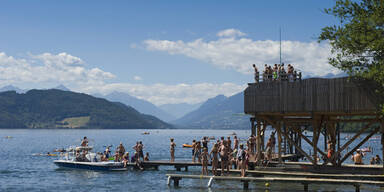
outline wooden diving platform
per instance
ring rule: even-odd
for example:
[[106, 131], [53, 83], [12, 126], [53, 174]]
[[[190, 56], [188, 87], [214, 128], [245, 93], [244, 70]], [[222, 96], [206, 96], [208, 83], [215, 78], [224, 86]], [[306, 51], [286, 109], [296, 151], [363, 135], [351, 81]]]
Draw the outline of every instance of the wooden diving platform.
[[347, 179], [338, 179], [318, 178], [296, 177], [244, 177], [222, 176], [215, 176], [193, 175], [169, 174], [165, 174], [168, 178], [167, 184], [170, 185], [172, 179], [175, 188], [179, 186], [179, 181], [182, 179], [208, 179], [209, 181], [206, 187], [210, 188], [214, 180], [222, 180], [235, 181], [239, 181], [243, 183], [243, 188], [248, 190], [249, 186], [249, 182], [266, 182], [289, 183], [299, 183], [304, 185], [304, 191], [308, 191], [308, 184], [326, 184], [347, 185], [351, 185], [355, 186], [356, 191], [359, 192], [361, 185], [369, 185], [384, 186], [384, 181], [355, 180]]
[[[271, 126], [277, 134], [277, 141], [279, 165], [283, 163], [282, 155], [288, 153], [298, 154], [303, 156], [313, 165], [314, 169], [321, 169], [323, 163], [318, 162], [318, 159], [324, 159], [326, 166], [329, 162], [338, 169], [325, 169], [329, 171], [349, 171], [360, 170], [364, 167], [360, 166], [356, 168], [343, 166], [343, 163], [348, 159], [375, 134], [381, 133], [381, 144], [384, 144], [384, 118], [377, 113], [384, 98], [375, 93], [377, 86], [375, 83], [364, 80], [353, 78], [344, 77], [331, 79], [313, 78], [290, 82], [291, 81], [266, 81], [255, 83], [249, 83], [244, 92], [244, 113], [253, 116], [250, 118], [253, 136], [254, 134], [259, 142], [256, 143], [257, 161], [261, 162], [261, 153], [266, 147], [264, 142], [266, 135], [264, 134], [267, 126]], [[358, 127], [354, 136], [346, 142], [340, 141], [340, 135], [341, 129], [346, 126]], [[310, 138], [302, 133], [306, 130], [313, 131], [313, 136]], [[305, 142], [311, 146], [310, 150], [302, 148], [302, 142]], [[369, 134], [364, 136], [362, 140], [358, 142], [354, 142], [358, 138], [368, 131]], [[323, 135], [324, 142], [320, 145], [319, 141], [320, 135]], [[352, 144], [355, 145], [347, 152], [344, 151]], [[375, 168], [366, 167], [368, 171]], [[384, 157], [384, 147], [381, 156]]]

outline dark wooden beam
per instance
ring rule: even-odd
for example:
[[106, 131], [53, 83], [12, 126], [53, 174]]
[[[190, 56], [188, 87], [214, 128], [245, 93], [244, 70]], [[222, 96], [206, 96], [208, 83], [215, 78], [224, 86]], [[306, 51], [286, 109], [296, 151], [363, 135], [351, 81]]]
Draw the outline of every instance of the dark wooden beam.
[[340, 164], [342, 163], [352, 154], [367, 141], [368, 141], [369, 137], [370, 138], [380, 130], [380, 126], [377, 127], [377, 128], [368, 135], [357, 145], [349, 152], [341, 159]]
[[[304, 155], [307, 159], [313, 163], [314, 163], [314, 161], [311, 156], [307, 154], [301, 147], [302, 146], [299, 146], [289, 138], [287, 138], [289, 143], [290, 141], [300, 153]], [[274, 127], [278, 127], [274, 121], [270, 118], [266, 116], [259, 116], [262, 118], [266, 121], [271, 125]], [[276, 130], [279, 131], [281, 130]], [[281, 143], [280, 141], [279, 143]]]

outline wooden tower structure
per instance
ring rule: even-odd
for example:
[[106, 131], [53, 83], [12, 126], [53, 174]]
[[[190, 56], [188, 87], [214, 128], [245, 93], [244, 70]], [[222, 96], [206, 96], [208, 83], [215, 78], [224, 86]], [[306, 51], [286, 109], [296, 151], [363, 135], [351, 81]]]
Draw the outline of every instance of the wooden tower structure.
[[[285, 81], [273, 80], [253, 83], [249, 83], [244, 93], [244, 113], [251, 115], [251, 119], [252, 134], [257, 136], [257, 157], [260, 161], [262, 151], [264, 147], [264, 133], [267, 125], [273, 126], [277, 133], [277, 141], [279, 162], [282, 162], [282, 153], [286, 152], [299, 154], [305, 157], [316, 168], [319, 164], [317, 157], [324, 158], [324, 166], [331, 162], [333, 166], [341, 166], [343, 162], [347, 159], [371, 137], [377, 133], [381, 133], [381, 142], [383, 145], [384, 121], [376, 113], [379, 101], [379, 98], [374, 93], [374, 87], [372, 84], [347, 78], [321, 79], [323, 78], [312, 78], [303, 80]], [[345, 143], [341, 145], [340, 140], [340, 126], [346, 123], [354, 123], [361, 126], [358, 132]], [[355, 140], [369, 130], [369, 134], [366, 136], [348, 152], [344, 152]], [[307, 142], [312, 148], [312, 153], [305, 152], [302, 147], [301, 142]], [[313, 130], [313, 137], [311, 138], [304, 135], [303, 132], [306, 128]], [[324, 134], [324, 148], [320, 147], [319, 140], [320, 134]], [[331, 157], [327, 157], [327, 152], [331, 149]], [[382, 157], [384, 157], [384, 148], [382, 152]]]

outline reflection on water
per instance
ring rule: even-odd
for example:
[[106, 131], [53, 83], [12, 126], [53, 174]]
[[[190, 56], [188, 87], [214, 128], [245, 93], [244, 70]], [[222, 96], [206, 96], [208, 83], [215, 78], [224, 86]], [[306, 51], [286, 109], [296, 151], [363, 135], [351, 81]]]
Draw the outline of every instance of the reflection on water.
[[[169, 138], [175, 138], [176, 145], [176, 160], [181, 159], [187, 160], [191, 159], [191, 148], [182, 148], [182, 143], [190, 143], [194, 139], [201, 139], [203, 135], [217, 138], [221, 136], [230, 136], [235, 131], [243, 143], [251, 132], [247, 130], [149, 130], [150, 135], [142, 135], [143, 130], [54, 130], [40, 129], [38, 130], [0, 130], [0, 191], [50, 191], [54, 190], [61, 191], [225, 191], [243, 191], [241, 182], [215, 181], [210, 190], [206, 187], [209, 180], [196, 180], [186, 179], [180, 181], [180, 188], [166, 185], [167, 179], [164, 174], [171, 173], [181, 173], [175, 171], [173, 167], [162, 167], [158, 170], [115, 172], [103, 172], [80, 170], [59, 169], [51, 162], [58, 157], [40, 156], [35, 156], [31, 154], [52, 152], [55, 148], [62, 148], [80, 144], [81, 138], [87, 136], [96, 151], [103, 151], [105, 146], [112, 145], [114, 150], [121, 140], [129, 152], [133, 151], [132, 146], [139, 140], [144, 142], [144, 152], [149, 152], [151, 160], [169, 159]], [[294, 183], [286, 184], [271, 182], [268, 187], [263, 183], [250, 183], [250, 191], [303, 191], [303, 185]], [[355, 191], [354, 187], [350, 186], [326, 185], [309, 185], [309, 189], [315, 191]], [[372, 146], [373, 153], [367, 153], [364, 163], [369, 163], [369, 158], [373, 155], [380, 154], [381, 145], [378, 139], [372, 139], [364, 147]], [[379, 187], [367, 186], [362, 186], [361, 191], [381, 191]], [[200, 168], [190, 167], [188, 174], [200, 174]], [[303, 148], [308, 149], [309, 145], [303, 141]], [[320, 137], [319, 147], [323, 149], [322, 141]], [[348, 158], [347, 163], [352, 163]], [[359, 142], [358, 139], [353, 145]], [[270, 135], [269, 130], [266, 135]]]

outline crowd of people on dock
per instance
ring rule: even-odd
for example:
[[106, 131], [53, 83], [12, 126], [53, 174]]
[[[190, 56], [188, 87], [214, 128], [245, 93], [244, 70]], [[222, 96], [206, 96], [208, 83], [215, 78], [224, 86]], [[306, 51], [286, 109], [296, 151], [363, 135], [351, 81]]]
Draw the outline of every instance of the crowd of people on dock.
[[[274, 152], [276, 143], [275, 132], [272, 132], [265, 146], [265, 150], [257, 154], [257, 137], [253, 134], [242, 144], [236, 135], [233, 135], [233, 141], [229, 135], [226, 139], [222, 137], [212, 144], [212, 149], [209, 151], [208, 143], [215, 139], [213, 138], [204, 137], [200, 140], [193, 140], [190, 146], [192, 149], [192, 162], [202, 164], [202, 175], [208, 175], [208, 165], [211, 165], [211, 171], [213, 175], [219, 175], [218, 168], [221, 168], [221, 175], [229, 174], [229, 169], [240, 169], [242, 178], [245, 176], [245, 170], [248, 169], [249, 161], [252, 161], [267, 166], [270, 161], [272, 161], [272, 155]], [[134, 150], [134, 154], [130, 157], [129, 153], [125, 148], [122, 142], [116, 147], [115, 154], [111, 156], [111, 146], [107, 146], [104, 152], [99, 154], [101, 157], [101, 161], [108, 161], [113, 160], [116, 162], [123, 162], [125, 168], [129, 162], [134, 163], [139, 169], [143, 169], [142, 162], [145, 161], [149, 161], [149, 153], [144, 154], [143, 150], [144, 148], [142, 141], [137, 141], [135, 145], [131, 148]], [[353, 162], [357, 165], [363, 165], [364, 152], [357, 150], [356, 154], [352, 155]], [[170, 142], [170, 162], [175, 162], [176, 141], [171, 137]], [[327, 158], [332, 162], [334, 155], [334, 145], [332, 142], [328, 142], [327, 148], [328, 148]], [[81, 161], [87, 161], [85, 157], [87, 150], [82, 150], [82, 154], [77, 148], [76, 153], [76, 160]], [[376, 155], [370, 159], [370, 164], [373, 165], [382, 163], [380, 156]], [[88, 147], [88, 140], [85, 136], [80, 145], [83, 149]], [[257, 158], [262, 162], [256, 162]], [[323, 160], [326, 164], [326, 159]]]
[[[301, 80], [302, 73], [294, 69], [294, 67], [290, 64], [287, 65], [287, 70], [285, 70], [284, 65], [284, 63], [280, 64], [275, 64], [272, 66], [265, 64], [265, 66], [264, 71], [262, 75], [262, 79], [264, 82], [267, 81], [287, 81], [292, 82], [297, 80]], [[260, 74], [255, 64], [253, 64], [254, 72], [254, 79], [257, 84], [260, 80]]]
[[[204, 137], [199, 141], [193, 140], [191, 145], [192, 151], [192, 162], [201, 163], [202, 165], [202, 175], [208, 175], [208, 166], [210, 161], [211, 166], [211, 170], [213, 175], [218, 175], [218, 167], [222, 168], [221, 175], [228, 174], [230, 169], [241, 169], [241, 176], [244, 177], [245, 175], [245, 170], [248, 169], [248, 163], [251, 159], [256, 161], [257, 157], [256, 150], [256, 145], [257, 141], [256, 136], [253, 135], [248, 138], [245, 143], [240, 144], [238, 139], [236, 135], [233, 136], [233, 143], [229, 135], [225, 140], [225, 137], [222, 137], [212, 144], [212, 148], [209, 152], [208, 145], [209, 141], [210, 143], [210, 138]], [[275, 140], [275, 132], [272, 133], [267, 143], [267, 147], [265, 151], [261, 153], [261, 158], [265, 164], [272, 160], [272, 153], [274, 150], [276, 141]], [[171, 161], [174, 161], [174, 148], [175, 144], [173, 139], [171, 139]]]

